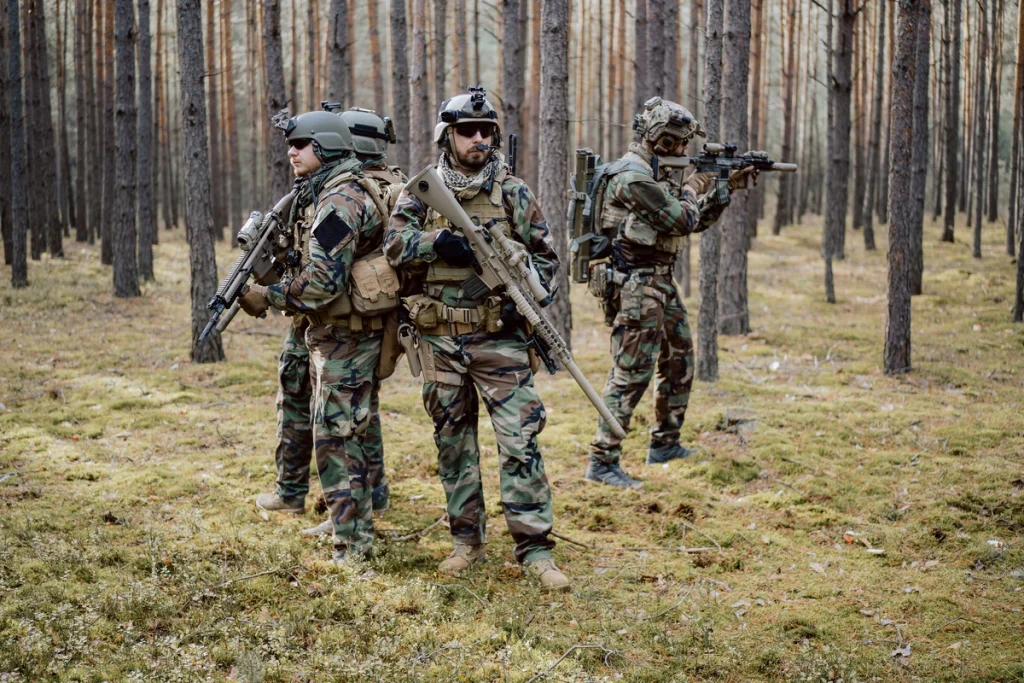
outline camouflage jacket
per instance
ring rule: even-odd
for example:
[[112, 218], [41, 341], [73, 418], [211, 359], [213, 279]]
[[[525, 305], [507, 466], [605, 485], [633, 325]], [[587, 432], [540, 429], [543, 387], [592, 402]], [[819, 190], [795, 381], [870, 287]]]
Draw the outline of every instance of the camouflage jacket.
[[[542, 281], [550, 291], [559, 262], [547, 224], [535, 195], [521, 179], [507, 174], [501, 184], [502, 202], [505, 213], [509, 220], [510, 236], [527, 247]], [[434, 249], [434, 240], [440, 231], [428, 223], [428, 208], [416, 197], [403, 190], [390, 217], [385, 245], [385, 254], [392, 265], [415, 277], [425, 271], [427, 265], [439, 259]], [[456, 307], [472, 307], [480, 305], [483, 300], [465, 297], [458, 286], [444, 286], [439, 298], [445, 304]]]
[[296, 276], [268, 287], [266, 297], [269, 304], [275, 308], [297, 313], [321, 310], [347, 289], [353, 261], [379, 248], [383, 240], [385, 228], [385, 219], [368, 193], [353, 178], [358, 172], [358, 162], [354, 165], [342, 162], [327, 178], [317, 194], [317, 201], [303, 209], [301, 217], [312, 224], [308, 258]]
[[[681, 190], [674, 190], [664, 183], [655, 182], [651, 167], [652, 155], [637, 143], [632, 143], [623, 159], [633, 162], [629, 169], [616, 174], [609, 181], [605, 190], [603, 211], [613, 216], [617, 212], [629, 215], [627, 220], [637, 223], [638, 228], [647, 228], [662, 237], [682, 237], [702, 230], [696, 195], [685, 185]], [[673, 263], [676, 254], [630, 239], [620, 230], [613, 244], [616, 266], [628, 268]]]

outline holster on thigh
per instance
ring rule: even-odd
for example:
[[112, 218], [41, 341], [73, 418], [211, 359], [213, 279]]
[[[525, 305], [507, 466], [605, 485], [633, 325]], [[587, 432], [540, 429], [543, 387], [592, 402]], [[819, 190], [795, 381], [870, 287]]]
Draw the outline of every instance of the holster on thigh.
[[464, 382], [464, 376], [458, 373], [438, 368], [438, 364], [437, 353], [433, 345], [428, 342], [421, 340], [417, 350], [419, 357], [423, 375], [424, 382], [430, 382], [441, 383], [456, 386], [461, 386]]

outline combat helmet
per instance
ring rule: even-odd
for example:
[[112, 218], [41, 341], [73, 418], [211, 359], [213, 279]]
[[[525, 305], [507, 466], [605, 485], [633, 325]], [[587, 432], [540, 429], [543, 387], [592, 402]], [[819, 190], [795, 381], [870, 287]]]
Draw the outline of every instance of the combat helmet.
[[644, 111], [635, 115], [632, 128], [643, 138], [651, 142], [657, 154], [668, 154], [678, 142], [688, 142], [696, 135], [705, 136], [704, 131], [691, 113], [679, 104], [655, 96], [644, 102]]
[[502, 144], [502, 138], [500, 126], [498, 122], [498, 112], [486, 98], [486, 90], [480, 86], [470, 86], [467, 94], [461, 94], [449, 99], [442, 103], [438, 116], [438, 122], [435, 127], [434, 136], [435, 141], [439, 148], [446, 151], [450, 150], [450, 142], [448, 138], [448, 131], [454, 126], [467, 121], [493, 122], [494, 127], [493, 148], [500, 148]]
[[342, 117], [325, 111], [312, 111], [290, 118], [284, 128], [284, 137], [290, 143], [299, 140], [311, 140], [315, 154], [320, 163], [327, 163], [339, 159], [356, 150], [352, 134]]
[[345, 122], [353, 139], [354, 150], [359, 156], [380, 157], [386, 156], [388, 145], [396, 143], [397, 139], [392, 120], [388, 117], [381, 117], [371, 110], [358, 107], [354, 107], [339, 114]]

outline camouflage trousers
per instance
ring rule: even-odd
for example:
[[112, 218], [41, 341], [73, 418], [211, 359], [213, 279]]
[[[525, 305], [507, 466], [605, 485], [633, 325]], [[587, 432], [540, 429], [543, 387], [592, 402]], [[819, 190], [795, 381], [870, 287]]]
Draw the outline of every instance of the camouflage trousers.
[[[305, 498], [309, 490], [310, 469], [314, 444], [312, 416], [313, 391], [310, 370], [310, 357], [305, 338], [306, 325], [290, 327], [286, 335], [278, 369], [279, 387], [277, 396], [278, 444], [275, 454], [277, 469], [277, 493], [283, 498]], [[378, 406], [379, 381], [374, 379], [370, 402], [371, 420], [362, 437], [362, 448], [366, 455], [373, 489], [386, 483], [383, 459], [383, 444]]]
[[[669, 275], [641, 277], [642, 284], [664, 295], [664, 303], [654, 295], [644, 294], [638, 306], [621, 307], [615, 319], [610, 345], [613, 364], [603, 391], [604, 402], [623, 427], [627, 429], [632, 415], [657, 369], [655, 389], [655, 417], [651, 432], [650, 446], [654, 448], [678, 444], [691, 389], [695, 365], [692, 339], [686, 310]], [[617, 463], [621, 455], [621, 440], [612, 433], [603, 418], [598, 425], [597, 435], [591, 446], [593, 456], [604, 462]]]
[[378, 382], [374, 374], [380, 356], [382, 335], [378, 333], [353, 333], [344, 327], [321, 325], [308, 328], [305, 339], [309, 348], [313, 400], [312, 405], [313, 438], [320, 481], [333, 525], [335, 551], [369, 554], [373, 541], [371, 456], [379, 451], [380, 438], [365, 438], [375, 417], [379, 426], [375, 403]]
[[519, 563], [530, 563], [550, 557], [554, 543], [548, 536], [552, 528], [553, 516], [551, 492], [536, 438], [546, 425], [546, 413], [535, 388], [524, 337], [520, 331], [509, 334], [489, 334], [482, 332], [453, 337], [425, 335], [420, 342], [420, 355], [424, 370], [423, 403], [434, 424], [434, 439], [438, 449], [439, 474], [445, 491], [452, 535], [457, 542], [476, 545], [486, 541], [486, 518], [480, 469], [480, 455], [477, 436], [479, 393], [490, 416], [496, 437], [500, 466], [500, 495], [506, 522], [516, 544], [515, 557]]

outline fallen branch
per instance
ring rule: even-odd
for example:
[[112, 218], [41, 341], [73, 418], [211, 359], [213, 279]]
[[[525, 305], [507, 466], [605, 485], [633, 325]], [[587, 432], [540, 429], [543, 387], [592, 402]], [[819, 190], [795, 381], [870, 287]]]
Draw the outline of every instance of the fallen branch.
[[244, 581], [263, 576], [273, 574], [285, 572], [291, 575], [294, 570], [301, 568], [299, 564], [287, 567], [280, 567], [226, 581], [216, 587], [223, 588], [235, 583]]
[[687, 528], [697, 533], [711, 541], [717, 549], [720, 554], [724, 554], [724, 553], [719, 543], [712, 537], [706, 533], [698, 529], [684, 520], [679, 521]]
[[537, 674], [528, 680], [527, 683], [531, 683], [546, 676], [551, 672], [574, 651], [584, 649], [600, 649], [605, 653], [604, 658], [604, 665], [608, 666], [608, 658], [612, 655], [617, 655], [628, 660], [623, 654], [617, 651], [609, 649], [599, 645], [573, 645], [553, 664], [546, 670]]
[[661, 617], [680, 606], [687, 598], [694, 588], [692, 584], [679, 601], [662, 611], [648, 618], [646, 621], [652, 621]]
[[928, 632], [927, 635], [929, 636], [941, 630], [950, 625], [959, 621], [964, 621], [972, 623], [980, 626], [980, 622], [964, 617], [957, 617]]
[[22, 477], [21, 473], [16, 471], [11, 472], [7, 472], [0, 476], [0, 484], [10, 478], [17, 477]]
[[819, 469], [805, 464], [801, 462], [791, 458], [784, 456], [783, 455], [780, 459], [785, 462], [788, 462], [799, 466], [814, 472], [815, 473], [820, 475], [821, 473]]
[[447, 514], [444, 514], [433, 523], [422, 529], [406, 535], [394, 537], [390, 539], [397, 542], [416, 540], [424, 536], [443, 523], [447, 522]]

